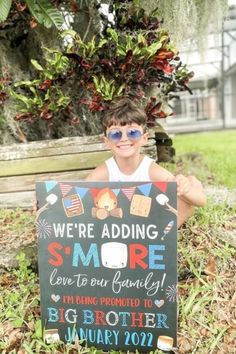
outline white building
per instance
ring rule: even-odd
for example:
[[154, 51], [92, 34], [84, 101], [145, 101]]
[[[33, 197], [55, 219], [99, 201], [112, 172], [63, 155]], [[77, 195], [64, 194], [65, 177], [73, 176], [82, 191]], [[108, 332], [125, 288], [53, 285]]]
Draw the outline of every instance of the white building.
[[182, 62], [187, 64], [188, 68], [194, 71], [194, 77], [190, 82], [189, 86], [193, 93], [191, 96], [188, 92], [180, 93], [180, 100], [171, 101], [171, 105], [174, 106], [174, 116], [167, 118], [165, 123], [159, 122], [166, 127], [169, 132], [203, 131], [202, 130], [222, 128], [231, 128], [236, 127], [236, 0], [229, 1], [230, 7], [229, 13], [223, 24], [223, 28], [221, 33], [208, 35], [207, 42], [207, 48], [203, 59], [199, 52], [191, 46], [191, 51], [185, 46], [180, 53]]

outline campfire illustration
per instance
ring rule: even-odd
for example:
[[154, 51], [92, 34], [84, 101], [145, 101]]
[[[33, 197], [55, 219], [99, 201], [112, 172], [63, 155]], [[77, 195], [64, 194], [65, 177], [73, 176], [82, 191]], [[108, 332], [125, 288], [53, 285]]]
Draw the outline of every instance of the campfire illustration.
[[94, 200], [96, 206], [92, 208], [92, 217], [102, 220], [106, 219], [109, 216], [117, 217], [118, 218], [122, 218], [123, 216], [123, 211], [122, 209], [117, 207], [118, 203], [117, 198], [115, 194], [111, 189], [108, 188], [104, 188], [99, 191]]

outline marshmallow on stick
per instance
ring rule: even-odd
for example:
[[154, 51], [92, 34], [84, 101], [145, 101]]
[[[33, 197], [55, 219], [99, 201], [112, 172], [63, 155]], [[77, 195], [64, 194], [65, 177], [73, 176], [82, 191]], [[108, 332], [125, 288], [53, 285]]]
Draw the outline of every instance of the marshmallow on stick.
[[168, 210], [172, 212], [176, 215], [177, 215], [177, 210], [174, 208], [169, 204], [168, 205], [169, 199], [165, 194], [160, 194], [158, 195], [157, 195], [156, 199], [157, 203], [163, 206], [165, 206], [169, 209]]
[[51, 194], [47, 196], [46, 201], [47, 203], [38, 210], [36, 215], [37, 219], [41, 213], [48, 208], [49, 205], [52, 205], [56, 203], [58, 198], [55, 194]]

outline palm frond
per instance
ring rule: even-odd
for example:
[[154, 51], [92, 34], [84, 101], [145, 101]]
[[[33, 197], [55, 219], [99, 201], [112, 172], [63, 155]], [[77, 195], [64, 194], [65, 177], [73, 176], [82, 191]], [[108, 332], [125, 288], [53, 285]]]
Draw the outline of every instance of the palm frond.
[[12, 0], [0, 0], [0, 22], [2, 22], [6, 20], [10, 11], [11, 6], [12, 4]]
[[47, 28], [49, 28], [53, 25], [57, 27], [55, 28], [61, 29], [62, 25], [64, 21], [63, 17], [59, 10], [55, 7], [47, 0], [26, 0], [26, 2], [32, 15], [35, 17], [36, 21], [43, 25]]

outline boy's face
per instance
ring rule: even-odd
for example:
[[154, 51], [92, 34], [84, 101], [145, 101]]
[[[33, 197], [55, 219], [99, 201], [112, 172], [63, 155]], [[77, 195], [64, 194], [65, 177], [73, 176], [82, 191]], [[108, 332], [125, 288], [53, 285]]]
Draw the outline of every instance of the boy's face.
[[105, 138], [104, 136], [104, 141], [108, 147], [112, 150], [115, 155], [121, 157], [130, 157], [140, 152], [140, 148], [147, 143], [148, 133], [144, 133], [144, 128], [136, 123], [132, 123], [124, 126], [116, 125], [110, 126], [112, 127], [107, 128]]

